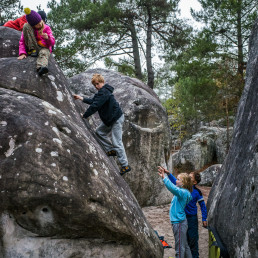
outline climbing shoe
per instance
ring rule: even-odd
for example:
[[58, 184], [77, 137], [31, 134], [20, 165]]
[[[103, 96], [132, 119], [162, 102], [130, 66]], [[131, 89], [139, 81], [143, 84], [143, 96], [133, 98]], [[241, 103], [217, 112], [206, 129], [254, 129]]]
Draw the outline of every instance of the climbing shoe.
[[117, 154], [115, 150], [112, 150], [107, 152], [107, 156], [117, 156]]
[[48, 73], [48, 68], [46, 67], [41, 67], [37, 69], [37, 71], [39, 75], [40, 76], [44, 74]]
[[32, 57], [37, 57], [38, 56], [38, 52], [37, 54], [36, 50], [30, 50], [29, 52], [28, 50], [28, 55], [30, 55]]
[[127, 166], [123, 166], [121, 169], [120, 175], [122, 176], [126, 173], [130, 171], [131, 171], [131, 167], [129, 165]]

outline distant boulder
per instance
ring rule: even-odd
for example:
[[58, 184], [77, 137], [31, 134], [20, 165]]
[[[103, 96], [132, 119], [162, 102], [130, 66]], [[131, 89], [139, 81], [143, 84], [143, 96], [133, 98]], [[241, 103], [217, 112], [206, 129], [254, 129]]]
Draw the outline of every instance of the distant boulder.
[[[163, 257], [163, 248], [154, 231], [146, 220], [138, 203], [127, 184], [120, 175], [116, 164], [112, 163], [94, 137], [87, 122], [83, 120], [70, 92], [67, 80], [53, 58], [49, 61], [49, 74], [39, 77], [36, 72], [36, 59], [31, 57], [20, 61], [15, 57], [0, 56], [0, 204], [0, 257], [57, 257]], [[9, 29], [8, 35], [16, 34], [15, 30]], [[0, 53], [4, 52], [1, 45]], [[7, 52], [12, 53], [8, 48]]]
[[197, 185], [204, 186], [212, 186], [213, 183], [221, 168], [221, 164], [217, 164], [209, 167], [202, 172], [200, 173], [201, 177], [201, 182]]
[[[117, 72], [104, 69], [92, 69], [75, 76], [70, 79], [70, 86], [73, 92], [87, 96], [92, 97], [96, 91], [91, 83], [91, 78], [94, 73], [99, 73], [103, 75], [107, 83], [114, 87], [114, 94], [125, 114], [125, 121], [123, 131], [123, 140], [130, 166], [132, 167], [132, 171], [124, 176], [136, 198], [141, 206], [158, 205], [168, 203], [171, 199], [171, 195], [164, 186], [157, 173], [157, 166], [161, 164], [165, 165], [168, 160], [170, 151], [170, 133], [167, 115], [155, 92], [142, 82], [136, 79], [125, 76]], [[94, 129], [100, 122], [97, 114], [91, 118], [90, 122]], [[84, 104], [84, 112], [89, 105]]]
[[210, 193], [207, 204], [208, 212], [208, 224], [216, 229], [222, 241], [225, 245], [229, 253], [230, 257], [237, 257], [242, 258], [251, 257], [257, 257], [258, 253], [258, 218], [257, 214], [258, 208], [258, 117], [258, 101], [257, 101], [258, 87], [258, 19], [257, 19], [250, 38], [249, 57], [246, 73], [246, 82], [241, 99], [239, 103], [238, 110], [234, 126], [234, 131], [229, 152], [219, 174], [216, 178]]
[[[191, 137], [191, 139], [185, 141], [179, 151], [173, 155], [172, 160], [172, 166], [173, 170], [177, 170], [178, 172], [198, 170], [202, 169], [206, 165], [217, 163], [223, 163], [224, 160], [227, 154], [227, 128], [207, 127], [201, 127], [200, 131]], [[232, 136], [232, 127], [229, 130], [229, 140]]]

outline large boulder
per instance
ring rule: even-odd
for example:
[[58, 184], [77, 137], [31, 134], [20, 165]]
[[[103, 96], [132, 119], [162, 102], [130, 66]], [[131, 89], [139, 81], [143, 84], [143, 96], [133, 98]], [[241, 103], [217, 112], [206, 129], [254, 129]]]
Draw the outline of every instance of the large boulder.
[[[99, 73], [103, 75], [106, 82], [114, 87], [114, 94], [125, 114], [125, 121], [123, 131], [123, 140], [129, 163], [133, 170], [124, 176], [140, 205], [144, 206], [153, 205], [158, 205], [168, 203], [171, 199], [171, 195], [164, 186], [157, 173], [157, 166], [161, 164], [165, 165], [169, 157], [170, 143], [170, 134], [167, 115], [158, 98], [154, 91], [139, 80], [125, 76], [117, 72], [104, 69], [92, 69], [75, 76], [70, 79], [70, 86], [73, 91], [78, 94], [82, 94], [91, 98], [96, 91], [91, 83], [91, 78], [94, 73]], [[94, 129], [99, 122], [97, 113], [90, 121]], [[84, 111], [88, 106], [84, 105]]]
[[7, 27], [1, 26], [0, 27], [0, 54], [1, 58], [8, 57], [14, 57], [18, 56], [19, 52], [19, 41], [21, 36], [21, 32]]
[[231, 257], [247, 258], [248, 257], [258, 257], [258, 218], [257, 214], [258, 208], [258, 117], [258, 102], [257, 100], [258, 88], [258, 20], [257, 18], [250, 40], [250, 45], [249, 60], [247, 65], [246, 82], [244, 90], [239, 105], [234, 128], [233, 139], [226, 159], [219, 174], [216, 178], [210, 193], [207, 206], [208, 208], [208, 224], [216, 229], [227, 249]]
[[120, 176], [118, 167], [112, 163], [96, 140], [89, 129], [88, 122], [84, 122], [74, 102], [68, 86], [68, 82], [52, 57], [49, 64], [49, 74], [38, 77], [36, 70], [35, 58], [29, 57], [23, 60], [19, 60], [15, 57], [4, 58], [0, 57], [0, 211], [0, 257], [139, 257], [162, 257], [163, 249], [154, 231], [146, 220], [138, 203], [124, 179]]
[[221, 167], [221, 164], [217, 164], [209, 167], [200, 173], [201, 177], [201, 182], [197, 184], [199, 185], [202, 186], [212, 186], [214, 181], [216, 177], [220, 171]]
[[227, 132], [227, 128], [209, 127], [203, 126], [198, 133], [193, 135], [190, 139], [185, 141], [180, 149], [177, 153], [173, 154], [172, 161], [172, 169], [179, 172], [188, 171], [199, 170], [208, 165], [219, 163], [223, 163], [224, 160], [227, 154], [228, 141], [231, 140], [232, 134], [232, 127]]

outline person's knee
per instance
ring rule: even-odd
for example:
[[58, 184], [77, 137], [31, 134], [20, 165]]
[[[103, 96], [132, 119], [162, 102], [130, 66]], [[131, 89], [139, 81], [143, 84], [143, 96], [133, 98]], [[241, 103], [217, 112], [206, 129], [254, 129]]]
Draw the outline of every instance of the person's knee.
[[43, 56], [48, 59], [49, 59], [50, 53], [49, 49], [43, 48], [44, 49], [40, 49], [39, 54], [39, 56], [43, 57]]
[[104, 133], [104, 132], [97, 128], [96, 131], [96, 135], [100, 137], [107, 135]]

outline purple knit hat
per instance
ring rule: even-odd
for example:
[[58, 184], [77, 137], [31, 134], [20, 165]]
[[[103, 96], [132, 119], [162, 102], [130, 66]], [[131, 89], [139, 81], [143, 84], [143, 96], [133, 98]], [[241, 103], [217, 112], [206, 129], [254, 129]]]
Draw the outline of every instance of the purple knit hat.
[[26, 19], [27, 21], [32, 27], [38, 24], [42, 19], [40, 15], [39, 13], [38, 15], [38, 13], [34, 11], [29, 9], [30, 8], [25, 8], [24, 11], [26, 15]]

